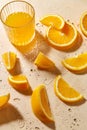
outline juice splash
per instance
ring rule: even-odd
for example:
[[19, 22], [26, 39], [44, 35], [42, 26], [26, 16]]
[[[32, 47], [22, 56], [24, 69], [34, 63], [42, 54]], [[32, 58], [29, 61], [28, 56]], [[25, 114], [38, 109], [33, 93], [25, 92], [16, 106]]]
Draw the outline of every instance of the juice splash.
[[6, 25], [6, 30], [8, 30], [8, 35], [10, 40], [14, 45], [19, 46], [26, 45], [30, 43], [34, 37], [35, 29], [35, 18], [31, 16], [27, 13], [23, 12], [15, 12], [17, 13], [13, 13], [9, 15], [6, 19], [5, 23], [7, 26]]

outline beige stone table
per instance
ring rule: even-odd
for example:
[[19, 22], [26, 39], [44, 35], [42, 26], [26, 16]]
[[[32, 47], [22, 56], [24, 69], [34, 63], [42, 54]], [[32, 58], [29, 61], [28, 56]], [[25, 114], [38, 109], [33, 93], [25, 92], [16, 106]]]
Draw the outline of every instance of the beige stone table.
[[[31, 61], [31, 57], [30, 54], [25, 55], [11, 44], [8, 39], [5, 32], [1, 22], [0, 20], [0, 95], [7, 94], [5, 93], [10, 92], [11, 96], [9, 102], [9, 103], [4, 109], [0, 110], [0, 130], [87, 130], [87, 102], [86, 102], [79, 104], [70, 105], [66, 104], [56, 97], [54, 93], [53, 87], [53, 83], [54, 79], [57, 75], [61, 73], [65, 80], [67, 80], [70, 84], [72, 86], [84, 95], [84, 96], [87, 100], [87, 73], [83, 74], [76, 74], [72, 73], [64, 68], [61, 63], [61, 60], [69, 56], [71, 56], [82, 53], [82, 52], [87, 51], [87, 38], [83, 36], [80, 30], [79, 23], [80, 17], [82, 13], [83, 12], [87, 10], [87, 1], [85, 0], [28, 0], [28, 3], [29, 2], [34, 6], [36, 14], [36, 30], [38, 47], [38, 51], [42, 51], [44, 53], [55, 62], [56, 65], [59, 70], [58, 72], [50, 72], [38, 70], [36, 66], [33, 63], [33, 58]], [[15, 73], [22, 73], [26, 75], [32, 88], [32, 90], [37, 86], [40, 84], [44, 83], [46, 86], [47, 91], [51, 108], [54, 117], [55, 123], [55, 124], [46, 125], [36, 118], [32, 111], [31, 106], [31, 95], [29, 96], [24, 95], [18, 92], [11, 87], [8, 82], [7, 79], [10, 74], [6, 69], [2, 61], [2, 59], [1, 55], [7, 51], [12, 51], [16, 53], [18, 58], [18, 60], [16, 68]], [[73, 24], [74, 23], [78, 30], [81, 34], [83, 38], [82, 44], [80, 46], [79, 43], [81, 41], [78, 41], [78, 46], [77, 48], [67, 52], [56, 50], [48, 46], [46, 42], [42, 36], [44, 33], [44, 28], [39, 24], [37, 24], [42, 16], [46, 15], [48, 14], [57, 14], [63, 16], [66, 20], [70, 20]], [[0, 0], [0, 9], [5, 4], [10, 0]]]

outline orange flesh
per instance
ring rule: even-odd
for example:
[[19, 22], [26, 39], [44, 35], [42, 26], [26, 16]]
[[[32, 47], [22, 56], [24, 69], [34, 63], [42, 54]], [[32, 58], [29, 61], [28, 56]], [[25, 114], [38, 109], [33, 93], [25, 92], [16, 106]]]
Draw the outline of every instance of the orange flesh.
[[71, 65], [72, 66], [79, 67], [84, 65], [87, 64], [87, 54], [82, 54], [84, 55], [79, 55], [78, 57], [74, 58], [70, 58], [65, 60], [66, 63]]
[[51, 28], [49, 31], [48, 37], [54, 42], [57, 44], [57, 43], [60, 44], [64, 44], [69, 42], [69, 40], [70, 42], [72, 38], [73, 40], [74, 35], [74, 31], [72, 27], [66, 23], [62, 31], [59, 31], [54, 28]]
[[79, 93], [77, 92], [66, 83], [63, 79], [59, 79], [59, 84], [58, 88], [60, 93], [65, 97], [68, 98], [72, 98], [80, 96], [79, 95]]
[[85, 15], [85, 17], [83, 19], [83, 26], [87, 32], [87, 15]]
[[[49, 105], [49, 103], [46, 91], [45, 89], [41, 90], [43, 92], [39, 93], [41, 94], [41, 102], [43, 106], [44, 109], [48, 115], [49, 116], [51, 117], [52, 116], [51, 111]], [[44, 98], [43, 99], [43, 97], [44, 97]]]

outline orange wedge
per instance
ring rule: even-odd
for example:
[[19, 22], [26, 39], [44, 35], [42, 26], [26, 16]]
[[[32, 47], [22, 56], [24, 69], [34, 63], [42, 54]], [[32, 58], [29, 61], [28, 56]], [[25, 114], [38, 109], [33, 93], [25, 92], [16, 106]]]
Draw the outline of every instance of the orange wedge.
[[59, 30], [60, 30], [64, 27], [65, 23], [64, 19], [60, 16], [58, 15], [48, 15], [46, 16], [41, 19], [40, 20], [41, 23], [47, 26], [51, 26]]
[[51, 60], [41, 52], [40, 52], [36, 58], [34, 62], [35, 66], [36, 64], [39, 69], [44, 69], [48, 70], [54, 68], [55, 66], [55, 65], [52, 60]]
[[17, 57], [15, 53], [13, 52], [7, 52], [3, 54], [2, 55], [3, 61], [5, 65], [5, 66], [7, 69], [8, 70], [12, 70], [15, 66]]
[[63, 65], [69, 70], [73, 71], [74, 72], [85, 72], [83, 71], [87, 70], [87, 52], [80, 54], [74, 57], [67, 58], [62, 61]]
[[59, 31], [57, 30], [53, 27], [49, 27], [47, 31], [47, 40], [49, 41], [49, 45], [55, 48], [56, 49], [65, 50], [70, 48], [76, 43], [78, 35], [78, 33], [74, 25], [69, 22], [66, 22], [66, 23], [62, 31]]
[[54, 84], [54, 89], [55, 93], [62, 101], [72, 103], [73, 102], [77, 102], [83, 99], [83, 96], [73, 88], [60, 76], [60, 75], [56, 77]]
[[10, 97], [10, 93], [7, 94], [2, 96], [0, 96], [0, 109], [1, 109], [7, 104]]
[[20, 75], [11, 76], [11, 74], [8, 78], [8, 80], [12, 87], [21, 92], [24, 92], [29, 90], [29, 84], [27, 79], [25, 75], [20, 74]]
[[85, 12], [81, 15], [80, 22], [80, 26], [81, 30], [86, 37], [87, 35], [87, 12]]
[[51, 112], [48, 98], [45, 86], [43, 85], [39, 85], [41, 86], [36, 87], [32, 94], [31, 100], [32, 108], [33, 111], [37, 118], [39, 118], [42, 122], [47, 123], [53, 122], [53, 117]]

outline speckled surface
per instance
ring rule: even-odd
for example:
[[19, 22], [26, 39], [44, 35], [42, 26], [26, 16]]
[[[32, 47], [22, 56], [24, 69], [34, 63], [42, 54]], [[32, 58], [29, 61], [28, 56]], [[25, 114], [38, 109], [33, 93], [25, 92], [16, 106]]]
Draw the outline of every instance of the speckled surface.
[[[64, 68], [61, 63], [61, 60], [69, 56], [71, 56], [79, 54], [85, 51], [87, 51], [87, 38], [83, 36], [80, 30], [79, 23], [80, 17], [82, 13], [83, 12], [87, 10], [87, 1], [85, 0], [49, 0], [51, 1], [43, 0], [45, 1], [39, 0], [28, 0], [28, 3], [29, 2], [34, 6], [36, 14], [36, 28], [37, 32], [36, 32], [38, 47], [38, 51], [42, 51], [44, 53], [51, 59], [54, 61], [59, 71], [57, 72], [56, 73], [38, 70], [36, 66], [33, 63], [33, 58], [31, 61], [30, 54], [24, 55], [26, 54], [23, 54], [9, 42], [3, 27], [0, 20], [0, 95], [7, 94], [5, 93], [10, 92], [11, 96], [9, 102], [9, 103], [4, 109], [0, 110], [0, 130], [86, 130], [87, 128], [87, 102], [83, 102], [79, 104], [74, 104], [72, 105], [66, 104], [56, 97], [54, 93], [53, 87], [53, 83], [54, 79], [57, 75], [61, 73], [65, 80], [70, 83], [70, 85], [80, 92], [84, 95], [85, 99], [87, 99], [87, 73], [81, 74], [76, 74], [72, 73]], [[35, 117], [32, 111], [31, 104], [31, 95], [27, 96], [20, 93], [13, 89], [9, 84], [7, 80], [8, 76], [10, 73], [8, 72], [3, 64], [1, 55], [7, 51], [12, 51], [16, 53], [18, 58], [16, 67], [14, 73], [18, 74], [19, 73], [25, 74], [27, 77], [31, 86], [32, 90], [38, 85], [44, 83], [46, 86], [47, 91], [51, 108], [54, 117], [55, 123], [56, 124], [53, 124], [47, 125], [43, 123], [38, 119]], [[44, 34], [44, 27], [39, 24], [38, 23], [39, 18], [47, 14], [58, 14], [62, 16], [67, 20], [69, 20], [74, 23], [80, 33], [81, 33], [83, 40], [81, 45], [79, 40], [78, 43], [76, 50], [75, 48], [67, 52], [56, 50], [48, 46], [45, 40], [41, 35]], [[0, 3], [0, 9], [5, 3], [9, 1], [10, 0], [1, 0]]]

